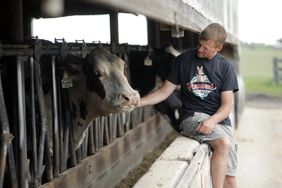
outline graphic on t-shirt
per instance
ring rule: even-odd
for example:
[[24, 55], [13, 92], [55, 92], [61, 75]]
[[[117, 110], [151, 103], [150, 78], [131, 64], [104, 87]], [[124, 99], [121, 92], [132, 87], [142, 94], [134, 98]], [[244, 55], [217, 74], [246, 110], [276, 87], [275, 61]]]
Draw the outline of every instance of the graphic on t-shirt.
[[216, 89], [216, 87], [214, 83], [211, 83], [207, 76], [205, 75], [203, 70], [203, 66], [199, 67], [197, 65], [197, 70], [196, 77], [195, 75], [189, 83], [187, 83], [187, 89], [193, 93], [195, 95], [203, 99], [212, 91]]

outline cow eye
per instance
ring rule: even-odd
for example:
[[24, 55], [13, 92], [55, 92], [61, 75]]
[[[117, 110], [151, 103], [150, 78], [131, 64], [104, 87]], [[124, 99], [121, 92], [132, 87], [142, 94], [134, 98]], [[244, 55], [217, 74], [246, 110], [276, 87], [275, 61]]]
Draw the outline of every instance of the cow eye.
[[101, 78], [99, 77], [102, 77], [102, 75], [100, 71], [95, 71], [95, 75], [96, 73], [97, 77]]
[[98, 78], [105, 77], [106, 77], [107, 73], [103, 70], [96, 70], [95, 73]]

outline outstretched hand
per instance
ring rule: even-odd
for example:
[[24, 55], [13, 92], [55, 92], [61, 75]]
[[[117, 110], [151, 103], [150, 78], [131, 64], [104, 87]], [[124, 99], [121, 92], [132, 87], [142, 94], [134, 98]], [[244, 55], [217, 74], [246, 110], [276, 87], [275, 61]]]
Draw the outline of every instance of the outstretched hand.
[[144, 106], [141, 100], [143, 99], [140, 98], [138, 102], [136, 107], [140, 107]]

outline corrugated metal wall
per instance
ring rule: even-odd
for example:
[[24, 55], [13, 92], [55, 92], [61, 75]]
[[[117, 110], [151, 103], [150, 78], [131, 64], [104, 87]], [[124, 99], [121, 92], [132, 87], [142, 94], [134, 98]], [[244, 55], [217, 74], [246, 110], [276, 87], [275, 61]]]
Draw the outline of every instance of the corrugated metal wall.
[[227, 31], [236, 36], [238, 35], [237, 20], [238, 0], [200, 0], [202, 1], [196, 0], [181, 0], [186, 4], [187, 4], [193, 8], [205, 17], [212, 21], [213, 22], [217, 22], [221, 24], [225, 27]]

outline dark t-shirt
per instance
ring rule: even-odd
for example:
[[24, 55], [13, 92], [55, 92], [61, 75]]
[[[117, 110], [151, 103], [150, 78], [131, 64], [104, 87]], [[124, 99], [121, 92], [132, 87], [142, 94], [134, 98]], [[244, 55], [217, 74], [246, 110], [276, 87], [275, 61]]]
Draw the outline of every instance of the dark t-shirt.
[[[237, 81], [236, 74], [231, 63], [227, 60], [220, 54], [216, 54], [212, 59], [200, 58], [197, 55], [197, 51], [195, 48], [184, 53], [177, 57], [175, 61], [174, 66], [168, 76], [167, 80], [177, 85], [181, 84], [182, 110], [182, 120], [194, 114], [194, 112], [202, 112], [207, 114], [212, 115], [218, 110], [221, 104], [221, 92], [230, 90], [234, 92], [238, 91], [238, 85]], [[228, 117], [219, 123], [231, 126], [230, 118]]]

